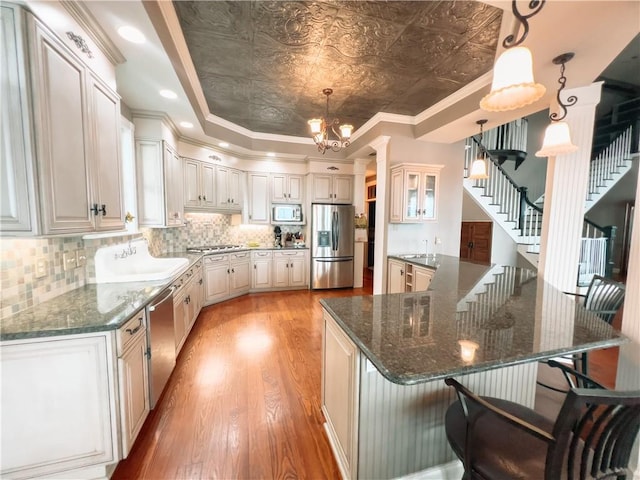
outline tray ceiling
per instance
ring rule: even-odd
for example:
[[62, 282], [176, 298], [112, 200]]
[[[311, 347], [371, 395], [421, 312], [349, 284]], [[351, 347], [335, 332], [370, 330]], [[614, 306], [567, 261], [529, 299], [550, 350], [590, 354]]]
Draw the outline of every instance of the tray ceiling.
[[277, 1], [175, 1], [174, 5], [196, 70], [211, 113], [255, 132], [302, 136], [308, 136], [307, 119], [324, 115], [326, 102], [321, 89], [328, 87], [335, 89], [330, 101], [330, 115], [357, 128], [379, 112], [416, 115], [492, 69], [500, 30], [502, 10], [480, 2], [462, 1], [335, 1], [299, 2]]

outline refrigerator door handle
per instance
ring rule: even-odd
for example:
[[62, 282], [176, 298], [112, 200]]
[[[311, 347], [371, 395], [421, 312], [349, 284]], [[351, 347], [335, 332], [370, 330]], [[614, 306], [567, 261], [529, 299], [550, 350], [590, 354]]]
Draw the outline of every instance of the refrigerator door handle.
[[340, 258], [324, 259], [316, 258], [313, 260], [319, 263], [327, 263], [348, 262], [352, 262], [354, 258], [349, 257], [347, 258]]
[[340, 229], [338, 219], [338, 213], [335, 209], [332, 213], [331, 222], [331, 250], [335, 251], [338, 250], [338, 242], [340, 238]]

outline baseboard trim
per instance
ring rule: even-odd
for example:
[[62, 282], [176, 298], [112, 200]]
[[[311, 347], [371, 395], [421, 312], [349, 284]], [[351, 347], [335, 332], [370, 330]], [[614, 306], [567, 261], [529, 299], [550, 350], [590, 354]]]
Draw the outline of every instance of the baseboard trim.
[[457, 460], [450, 462], [404, 476], [400, 477], [395, 480], [458, 480], [463, 477], [464, 470], [461, 462]]

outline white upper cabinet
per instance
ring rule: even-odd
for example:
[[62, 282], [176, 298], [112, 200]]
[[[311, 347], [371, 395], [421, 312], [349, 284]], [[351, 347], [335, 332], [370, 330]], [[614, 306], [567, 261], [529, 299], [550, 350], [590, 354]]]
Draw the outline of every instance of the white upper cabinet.
[[227, 167], [216, 167], [216, 207], [219, 209], [233, 211], [240, 211], [242, 207], [242, 201], [241, 178], [242, 172], [238, 170]]
[[211, 164], [191, 159], [185, 159], [183, 164], [184, 172], [184, 205], [185, 209], [191, 209], [201, 211], [214, 210], [216, 205], [215, 200], [215, 166]]
[[391, 196], [390, 223], [416, 223], [426, 221], [432, 221], [437, 219], [439, 173], [442, 166], [438, 165], [417, 164], [413, 165], [404, 164], [391, 168]]
[[26, 84], [25, 51], [25, 44], [21, 30], [22, 26], [22, 10], [5, 5], [0, 5], [0, 43], [4, 46], [0, 58], [0, 69], [1, 87], [0, 94], [1, 132], [0, 143], [2, 147], [0, 158], [0, 230], [27, 233], [37, 233], [35, 213], [35, 202], [32, 178], [32, 138], [28, 96], [27, 89], [23, 88]]
[[272, 192], [271, 201], [278, 203], [302, 203], [304, 199], [304, 177], [300, 175], [280, 174], [271, 174]]
[[312, 174], [312, 202], [317, 203], [353, 204], [353, 175]]
[[173, 148], [166, 141], [144, 140], [136, 140], [136, 172], [138, 203], [138, 217], [140, 226], [171, 227], [184, 225], [183, 214], [183, 183], [182, 162]]
[[119, 230], [125, 228], [123, 211], [122, 172], [120, 129], [120, 104], [119, 97], [112, 92], [92, 74], [89, 74], [89, 91], [91, 110], [91, 125], [92, 149], [90, 153], [94, 160], [95, 166], [95, 189], [93, 197], [94, 205], [98, 207], [100, 214], [95, 217], [96, 230]]
[[248, 211], [248, 219], [249, 223], [260, 224], [270, 224], [270, 218], [269, 185], [269, 173], [260, 173], [248, 172], [248, 196], [249, 200]]
[[[2, 171], [9, 171], [14, 164], [18, 171], [3, 181], [3, 216], [11, 226], [3, 231], [27, 231], [44, 234], [82, 233], [105, 230], [124, 230], [120, 136], [120, 100], [117, 94], [93, 74], [81, 60], [43, 24], [30, 14], [25, 12], [29, 50], [30, 79], [23, 75], [24, 70], [11, 70], [11, 62], [21, 62], [23, 39], [15, 25], [11, 28], [10, 23], [23, 13], [18, 8], [2, 7], [2, 33], [6, 51], [11, 52], [3, 60], [2, 79], [3, 89], [17, 94], [10, 102], [2, 101], [3, 139], [10, 138], [9, 149], [19, 153], [16, 158], [2, 158]], [[27, 230], [26, 212], [32, 211], [37, 198], [39, 202], [40, 229], [31, 218], [31, 227]], [[28, 188], [35, 183], [27, 180], [25, 189], [24, 174], [30, 175], [32, 171], [37, 171], [38, 193]], [[31, 92], [31, 111], [25, 109], [24, 92]], [[25, 128], [33, 116], [33, 133]], [[35, 158], [28, 158], [31, 143], [34, 147]], [[12, 79], [18, 82], [17, 86], [4, 84]], [[15, 125], [7, 125], [3, 118], [10, 118]], [[25, 192], [31, 205], [24, 206]], [[24, 190], [16, 190], [21, 183]], [[21, 133], [26, 136], [22, 139], [17, 136]]]

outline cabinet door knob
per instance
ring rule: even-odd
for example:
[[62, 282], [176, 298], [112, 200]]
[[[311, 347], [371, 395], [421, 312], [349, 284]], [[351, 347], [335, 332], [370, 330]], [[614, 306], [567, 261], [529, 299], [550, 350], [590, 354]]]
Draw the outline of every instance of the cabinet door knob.
[[90, 207], [90, 211], [95, 215], [98, 215], [99, 212], [98, 205], [96, 202], [95, 205], [94, 203], [91, 209]]
[[203, 195], [202, 198], [205, 202], [206, 200], [206, 195]]
[[202, 196], [200, 195], [198, 195], [198, 200], [202, 200]]

